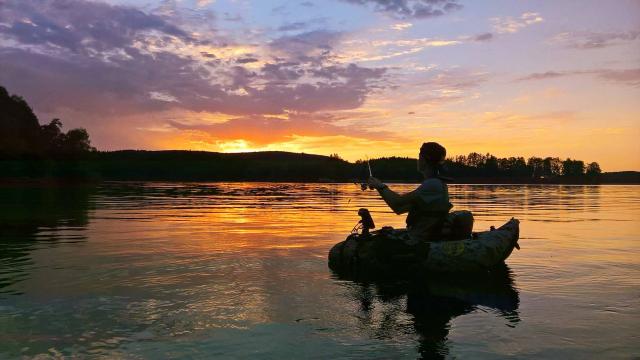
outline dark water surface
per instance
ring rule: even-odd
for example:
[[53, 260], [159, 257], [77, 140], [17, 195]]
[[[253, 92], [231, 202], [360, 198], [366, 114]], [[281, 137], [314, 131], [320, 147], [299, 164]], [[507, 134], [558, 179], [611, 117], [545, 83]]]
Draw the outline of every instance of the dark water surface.
[[[404, 281], [355, 281], [335, 275], [326, 267], [327, 252], [334, 243], [341, 241], [356, 223], [358, 207], [369, 207], [378, 225], [403, 226], [404, 218], [390, 213], [374, 192], [362, 192], [352, 184], [168, 183], [114, 183], [91, 187], [47, 188], [1, 187], [0, 195], [0, 358], [138, 358], [142, 359], [238, 357], [295, 358], [505, 358], [632, 358], [640, 355], [640, 186], [571, 186], [451, 185], [450, 190], [455, 209], [471, 209], [476, 216], [476, 230], [500, 225], [513, 216], [521, 220], [521, 251], [514, 251], [506, 268], [470, 279], [430, 277], [419, 283]], [[395, 189], [408, 190], [413, 187], [399, 184]]]

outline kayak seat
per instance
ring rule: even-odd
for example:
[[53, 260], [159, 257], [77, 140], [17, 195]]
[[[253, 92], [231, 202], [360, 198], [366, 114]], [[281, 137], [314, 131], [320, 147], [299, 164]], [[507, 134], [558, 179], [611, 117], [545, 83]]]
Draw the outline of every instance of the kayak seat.
[[468, 239], [472, 238], [474, 218], [471, 212], [466, 210], [462, 210], [458, 211], [453, 211], [448, 214], [443, 224], [442, 231], [442, 241], [454, 241]]

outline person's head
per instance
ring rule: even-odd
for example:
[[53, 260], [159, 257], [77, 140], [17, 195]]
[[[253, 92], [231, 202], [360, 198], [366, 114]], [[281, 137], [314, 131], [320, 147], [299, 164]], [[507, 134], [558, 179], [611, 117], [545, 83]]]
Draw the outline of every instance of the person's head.
[[418, 161], [418, 171], [419, 171], [426, 175], [432, 173], [436, 173], [440, 165], [444, 160], [446, 156], [446, 149], [438, 143], [434, 142], [426, 142], [421, 146]]

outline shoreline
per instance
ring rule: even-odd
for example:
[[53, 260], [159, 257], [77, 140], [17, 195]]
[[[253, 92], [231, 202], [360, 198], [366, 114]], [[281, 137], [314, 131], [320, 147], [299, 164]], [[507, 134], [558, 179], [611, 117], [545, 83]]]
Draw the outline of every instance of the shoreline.
[[[291, 180], [280, 180], [234, 179], [226, 180], [216, 179], [214, 180], [194, 179], [85, 179], [46, 178], [0, 178], [0, 187], [18, 187], [25, 186], [48, 187], [89, 186], [110, 183], [261, 183], [322, 184], [359, 184], [359, 182], [353, 181], [337, 181], [321, 180], [312, 181], [289, 179]], [[542, 182], [506, 181], [503, 179], [480, 180], [482, 179], [460, 179], [462, 180], [449, 182], [448, 185], [454, 186], [459, 185], [498, 185], [502, 186], [517, 185], [536, 185], [540, 186], [551, 185], [580, 186], [623, 185], [640, 185], [640, 182], [581, 182], [559, 181], [555, 182], [551, 181]], [[396, 180], [383, 181], [392, 185], [418, 185], [419, 182]]]

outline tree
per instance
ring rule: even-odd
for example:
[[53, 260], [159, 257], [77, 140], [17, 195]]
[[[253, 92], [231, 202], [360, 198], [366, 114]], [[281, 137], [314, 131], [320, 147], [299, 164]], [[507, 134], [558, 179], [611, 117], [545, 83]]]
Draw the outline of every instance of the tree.
[[485, 159], [483, 155], [475, 152], [471, 152], [467, 157], [467, 163], [466, 165], [473, 167], [478, 168], [482, 167], [484, 165]]
[[18, 158], [27, 156], [39, 158], [56, 157], [70, 157], [96, 150], [91, 146], [88, 132], [83, 128], [72, 129], [65, 133], [61, 130], [63, 126], [60, 119], [55, 118], [45, 125], [40, 125], [38, 119], [31, 108], [23, 98], [15, 95], [9, 95], [6, 89], [0, 86], [0, 136], [0, 157]]
[[486, 174], [489, 175], [493, 175], [497, 174], [499, 169], [498, 164], [498, 159], [494, 156], [488, 153], [487, 153], [485, 157], [484, 169]]
[[602, 172], [600, 167], [598, 163], [596, 162], [592, 162], [588, 164], [586, 168], [586, 175], [590, 177], [595, 177], [599, 176]]
[[48, 124], [40, 126], [41, 142], [43, 147], [46, 152], [50, 154], [59, 152], [62, 146], [64, 139], [64, 134], [62, 131], [62, 123], [59, 119], [55, 118]]
[[62, 142], [62, 146], [61, 152], [65, 154], [75, 154], [84, 153], [96, 150], [91, 146], [88, 132], [83, 128], [70, 129], [63, 137]]
[[12, 157], [28, 155], [36, 155], [39, 151], [39, 125], [38, 120], [33, 111], [23, 98], [15, 95], [10, 95], [6, 89], [0, 86], [0, 156], [5, 157]]
[[527, 161], [527, 165], [531, 174], [532, 177], [539, 177], [544, 176], [544, 159], [537, 157], [530, 157]]
[[568, 158], [562, 162], [562, 171], [564, 176], [580, 176], [584, 175], [584, 171], [585, 167], [584, 162], [580, 160], [573, 160]]
[[558, 158], [546, 157], [543, 161], [542, 175], [546, 177], [558, 176], [562, 175], [562, 161]]

